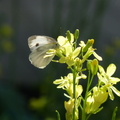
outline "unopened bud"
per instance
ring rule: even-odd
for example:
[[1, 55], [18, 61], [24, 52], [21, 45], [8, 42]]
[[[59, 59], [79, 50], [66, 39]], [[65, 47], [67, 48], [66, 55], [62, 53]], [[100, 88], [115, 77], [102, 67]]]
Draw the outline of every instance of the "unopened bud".
[[86, 44], [86, 45], [83, 50], [83, 52], [86, 52], [90, 46], [92, 46], [94, 43], [94, 39], [89, 39]]

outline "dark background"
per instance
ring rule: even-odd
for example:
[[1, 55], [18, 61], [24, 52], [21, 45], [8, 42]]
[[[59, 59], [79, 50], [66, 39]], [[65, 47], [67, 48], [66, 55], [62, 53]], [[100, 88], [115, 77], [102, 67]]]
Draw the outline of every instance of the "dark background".
[[[118, 0], [0, 0], [0, 120], [56, 120], [56, 115], [55, 110], [57, 109], [61, 114], [62, 120], [64, 120], [64, 111], [63, 101], [66, 99], [63, 95], [62, 90], [58, 90], [54, 84], [53, 86], [53, 81], [61, 76], [67, 75], [68, 72], [65, 65], [59, 65], [56, 63], [50, 63], [46, 68], [42, 70], [37, 68], [30, 64], [28, 57], [30, 52], [27, 41], [28, 37], [32, 35], [45, 35], [50, 36], [56, 39], [60, 35], [64, 35], [67, 30], [74, 32], [76, 28], [80, 30], [80, 40], [86, 41], [91, 38], [95, 39], [95, 43], [94, 47], [97, 48], [97, 53], [103, 57], [103, 60], [100, 64], [106, 68], [111, 62], [116, 64], [117, 68], [117, 73], [116, 71], [115, 76], [120, 77], [120, 56], [120, 1]], [[120, 107], [120, 98], [115, 96], [115, 103], [109, 100], [105, 104], [105, 109], [96, 115], [93, 115], [93, 118], [106, 120], [111, 119], [111, 115], [115, 106]], [[120, 84], [116, 87], [120, 90]], [[118, 119], [120, 116], [118, 113]]]

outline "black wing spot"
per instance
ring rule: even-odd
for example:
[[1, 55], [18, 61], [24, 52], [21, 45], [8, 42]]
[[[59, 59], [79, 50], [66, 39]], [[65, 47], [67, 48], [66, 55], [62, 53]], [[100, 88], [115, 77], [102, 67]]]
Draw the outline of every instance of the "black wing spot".
[[39, 43], [36, 43], [35, 47], [36, 45], [36, 47], [39, 46]]

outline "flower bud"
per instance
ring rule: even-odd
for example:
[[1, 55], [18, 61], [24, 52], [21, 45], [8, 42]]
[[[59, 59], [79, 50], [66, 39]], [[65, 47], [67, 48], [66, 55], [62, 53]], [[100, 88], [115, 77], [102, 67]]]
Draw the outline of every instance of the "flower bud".
[[71, 35], [69, 29], [66, 33], [66, 38], [67, 36], [68, 41], [71, 41]]
[[91, 67], [91, 71], [94, 76], [97, 72], [98, 70], [98, 63], [97, 59], [94, 59], [92, 62]]
[[77, 40], [79, 37], [79, 31], [80, 30], [76, 29], [74, 35], [75, 40]]
[[89, 39], [86, 44], [86, 45], [83, 50], [83, 52], [86, 52], [90, 46], [92, 46], [94, 43], [94, 39]]
[[87, 65], [88, 71], [89, 69], [94, 76], [97, 72], [98, 70], [98, 63], [97, 59], [93, 59], [95, 60], [89, 60], [87, 63]]
[[91, 70], [91, 66], [92, 60], [88, 60], [87, 63], [87, 69], [90, 70]]

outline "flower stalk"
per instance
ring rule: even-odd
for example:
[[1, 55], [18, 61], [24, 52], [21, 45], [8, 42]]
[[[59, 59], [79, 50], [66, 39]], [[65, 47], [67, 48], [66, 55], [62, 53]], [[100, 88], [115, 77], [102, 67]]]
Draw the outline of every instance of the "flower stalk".
[[76, 104], [76, 71], [74, 69], [73, 74], [73, 96], [74, 102], [73, 115], [73, 120], [75, 120], [75, 116]]

